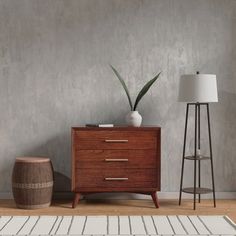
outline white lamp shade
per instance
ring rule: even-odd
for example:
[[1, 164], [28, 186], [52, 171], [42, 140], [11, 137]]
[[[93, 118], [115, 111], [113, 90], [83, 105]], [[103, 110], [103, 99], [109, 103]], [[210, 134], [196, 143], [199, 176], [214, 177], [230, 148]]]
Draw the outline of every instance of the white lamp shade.
[[208, 74], [190, 74], [188, 75], [182, 75], [180, 79], [179, 90], [179, 96], [178, 101], [182, 102], [197, 103], [197, 102], [201, 103], [218, 102], [218, 95], [217, 88], [216, 75]]

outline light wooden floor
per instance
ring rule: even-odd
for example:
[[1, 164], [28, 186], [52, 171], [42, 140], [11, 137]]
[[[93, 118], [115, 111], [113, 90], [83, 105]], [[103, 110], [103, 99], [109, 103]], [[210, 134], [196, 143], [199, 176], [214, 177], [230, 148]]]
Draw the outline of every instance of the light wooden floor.
[[203, 203], [197, 204], [197, 210], [195, 211], [192, 210], [192, 200], [184, 200], [180, 207], [177, 200], [160, 200], [160, 208], [158, 209], [155, 208], [153, 202], [150, 200], [82, 200], [76, 208], [72, 210], [70, 201], [54, 201], [51, 207], [45, 209], [33, 210], [24, 210], [15, 208], [14, 200], [0, 200], [0, 215], [196, 215], [226, 215], [230, 217], [236, 223], [236, 200], [217, 200], [217, 206], [215, 209], [213, 206], [212, 200], [202, 200]]

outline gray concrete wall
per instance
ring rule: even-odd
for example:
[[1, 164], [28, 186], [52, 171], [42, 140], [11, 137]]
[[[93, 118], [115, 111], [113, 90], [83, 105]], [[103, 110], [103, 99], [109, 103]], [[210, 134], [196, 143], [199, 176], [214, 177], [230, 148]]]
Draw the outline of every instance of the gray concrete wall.
[[[211, 105], [212, 125], [216, 187], [216, 191], [236, 191], [236, 80], [236, 1], [231, 0], [51, 0], [0, 0], [0, 174], [0, 192], [11, 192], [11, 173], [15, 157], [23, 155], [45, 155], [52, 159], [55, 170], [61, 174], [59, 179], [70, 176], [70, 127], [93, 122], [124, 123], [124, 118], [129, 109], [128, 103], [123, 90], [108, 65], [113, 64], [125, 78], [133, 98], [146, 81], [153, 77], [159, 71], [163, 72], [161, 78], [152, 88], [140, 104], [138, 110], [143, 116], [143, 125], [162, 125], [162, 192], [178, 191], [182, 150], [185, 109], [185, 105], [177, 102], [178, 87], [180, 74], [193, 73], [198, 70], [204, 73], [213, 73], [217, 75], [219, 92], [219, 103]], [[189, 163], [186, 168], [186, 183], [190, 185], [192, 173], [192, 167]], [[210, 173], [207, 163], [204, 168], [203, 181], [209, 185]], [[62, 190], [68, 189], [68, 185], [61, 181], [58, 188]], [[193, 136], [189, 136], [188, 151], [193, 143]], [[202, 145], [208, 145], [207, 136], [203, 136]], [[189, 125], [193, 124], [192, 117]]]

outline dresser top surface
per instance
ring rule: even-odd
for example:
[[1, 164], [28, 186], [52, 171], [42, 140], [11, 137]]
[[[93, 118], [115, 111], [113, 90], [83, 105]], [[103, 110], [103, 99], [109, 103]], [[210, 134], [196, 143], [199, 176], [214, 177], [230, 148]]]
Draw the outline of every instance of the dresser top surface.
[[143, 126], [139, 127], [123, 126], [106, 127], [91, 127], [79, 126], [77, 127], [73, 127], [70, 129], [75, 130], [95, 130], [99, 131], [106, 130], [114, 130], [112, 131], [116, 130], [133, 131], [139, 131], [137, 130], [144, 131], [159, 130], [162, 128], [158, 126]]

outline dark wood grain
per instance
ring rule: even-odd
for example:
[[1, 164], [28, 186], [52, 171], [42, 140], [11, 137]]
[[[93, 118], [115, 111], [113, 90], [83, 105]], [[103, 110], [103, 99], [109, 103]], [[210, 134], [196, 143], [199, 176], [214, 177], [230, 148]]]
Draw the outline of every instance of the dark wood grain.
[[75, 149], [75, 168], [89, 168], [102, 169], [106, 168], [110, 169], [117, 168], [154, 168], [157, 164], [156, 153], [156, 149], [142, 150], [79, 150]]
[[[130, 127], [96, 128], [74, 127], [72, 130], [72, 191], [76, 193], [73, 205], [75, 208], [79, 200], [79, 194], [87, 194], [103, 192], [130, 192], [147, 194], [151, 195], [156, 207], [159, 207], [157, 197], [154, 193], [160, 190], [161, 177], [160, 172], [161, 135], [161, 131], [160, 127], [137, 127], [139, 128]], [[120, 159], [117, 161], [113, 162], [112, 159]], [[112, 179], [114, 178], [126, 178], [124, 179]], [[104, 160], [109, 159], [109, 161]]]
[[160, 131], [161, 129], [161, 127], [157, 126], [144, 126], [138, 127], [126, 126], [122, 126], [106, 127], [102, 128], [98, 127], [89, 127], [82, 126], [78, 127], [72, 127], [71, 129], [75, 131]]
[[80, 193], [76, 192], [78, 193], [75, 193], [74, 199], [72, 204], [72, 208], [75, 208], [78, 203], [79, 203], [80, 197]]
[[[156, 169], [76, 169], [77, 175], [75, 176], [76, 182], [76, 188], [88, 187], [97, 188], [98, 192], [99, 189], [108, 187], [109, 188], [113, 187], [118, 188], [122, 187], [135, 188], [136, 187], [145, 188], [146, 186], [155, 188], [157, 186], [156, 175]], [[106, 178], [127, 178], [127, 180], [106, 180]]]
[[75, 136], [74, 136], [76, 143], [76, 148], [81, 149], [89, 149], [87, 150], [94, 149], [156, 149], [156, 132], [150, 131], [108, 131], [95, 131], [75, 131]]
[[139, 188], [141, 187], [131, 187], [133, 188], [127, 187], [119, 187], [119, 188], [114, 185], [112, 187], [100, 188], [98, 189], [96, 186], [95, 188], [89, 187], [84, 187], [76, 188], [75, 187], [74, 192], [81, 193], [81, 195], [84, 195], [96, 193], [106, 193], [119, 192], [134, 193], [138, 194], [151, 195], [152, 192], [160, 191], [159, 190], [156, 186], [154, 187], [150, 187], [150, 186]]
[[151, 196], [156, 207], [157, 208], [159, 208], [159, 201], [157, 195], [157, 194], [158, 193], [155, 192], [151, 193]]

